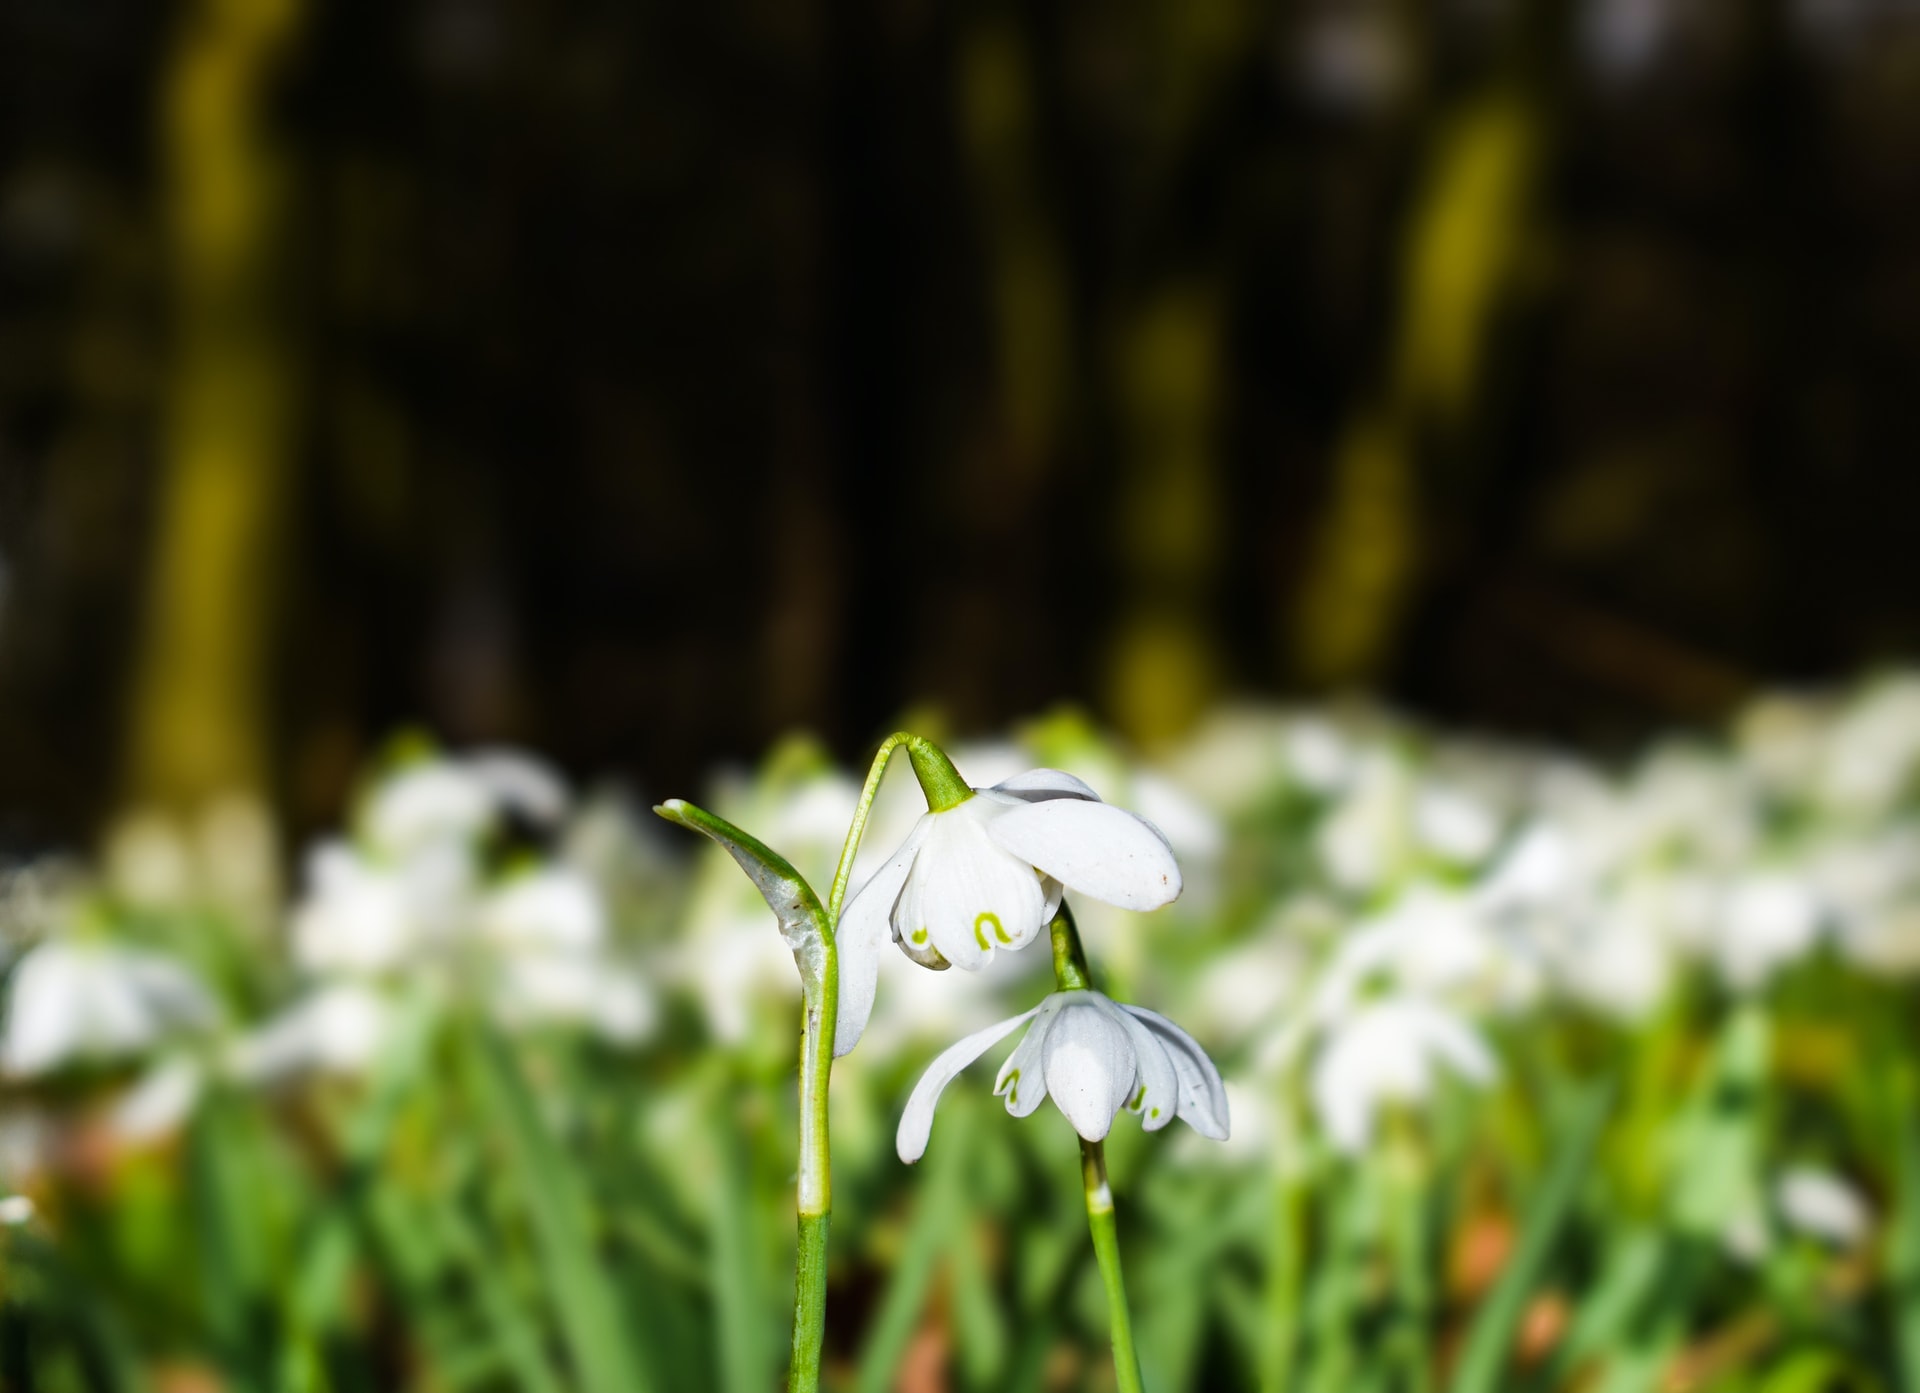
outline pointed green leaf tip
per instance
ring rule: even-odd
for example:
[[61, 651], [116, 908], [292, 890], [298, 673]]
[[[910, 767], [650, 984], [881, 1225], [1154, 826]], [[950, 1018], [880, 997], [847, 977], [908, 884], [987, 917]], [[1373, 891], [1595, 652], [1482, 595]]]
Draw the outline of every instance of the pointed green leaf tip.
[[827, 948], [832, 942], [832, 932], [817, 895], [795, 868], [779, 854], [732, 823], [682, 799], [670, 799], [652, 809], [660, 817], [705, 836], [724, 848], [742, 868], [777, 917], [782, 938], [793, 953], [809, 996], [825, 978]]

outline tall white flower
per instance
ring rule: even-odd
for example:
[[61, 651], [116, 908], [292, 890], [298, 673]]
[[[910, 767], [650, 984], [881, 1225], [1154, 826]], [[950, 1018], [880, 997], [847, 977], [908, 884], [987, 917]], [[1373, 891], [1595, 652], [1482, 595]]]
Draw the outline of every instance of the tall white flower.
[[0, 1071], [19, 1077], [37, 1076], [84, 1058], [123, 1058], [141, 1054], [174, 1033], [211, 1026], [217, 1014], [213, 999], [198, 977], [176, 960], [149, 951], [106, 942], [57, 939], [41, 943], [23, 957], [12, 975], [4, 1036], [0, 1038]]
[[1083, 781], [1057, 770], [1036, 769], [971, 793], [962, 800], [922, 816], [899, 849], [848, 904], [837, 929], [840, 980], [835, 1052], [843, 1055], [855, 1046], [871, 1011], [881, 948], [891, 936], [911, 958], [929, 967], [979, 969], [1002, 947], [1018, 949], [1034, 939], [1055, 914], [1064, 887], [1127, 910], [1152, 910], [1171, 902], [1182, 890], [1181, 874], [1167, 840], [1149, 821], [1104, 803]]
[[1054, 992], [1033, 1009], [968, 1036], [937, 1056], [912, 1092], [897, 1130], [896, 1144], [901, 1160], [912, 1163], [925, 1153], [936, 1103], [949, 1081], [1022, 1023], [1032, 1022], [1025, 1037], [1002, 1066], [994, 1090], [1013, 1117], [1029, 1116], [1049, 1095], [1081, 1136], [1093, 1142], [1104, 1139], [1122, 1108], [1138, 1113], [1146, 1131], [1160, 1130], [1178, 1115], [1209, 1139], [1224, 1140], [1230, 1131], [1226, 1089], [1212, 1061], [1189, 1035], [1156, 1012], [1115, 1002], [1098, 992], [1082, 989]]

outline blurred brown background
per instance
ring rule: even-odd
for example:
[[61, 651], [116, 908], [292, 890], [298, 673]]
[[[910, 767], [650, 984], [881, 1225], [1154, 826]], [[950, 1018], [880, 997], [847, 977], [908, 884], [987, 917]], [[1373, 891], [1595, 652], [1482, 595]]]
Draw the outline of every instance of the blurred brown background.
[[1911, 464], [1920, 350], [1920, 12], [1891, 0], [1516, 0], [1127, 3], [516, 3], [512, 0], [13, 0], [0, 10], [0, 846], [80, 839], [123, 801], [185, 805], [231, 787], [264, 791], [305, 828], [333, 818], [355, 767], [386, 733], [415, 722], [456, 741], [515, 740], [663, 793], [799, 724], [850, 755], [915, 702], [971, 729], [1071, 699], [1148, 743], [1227, 694], [1367, 688], [1448, 719], [1617, 745], [1658, 723], [1707, 721], [1758, 680], [1817, 680], [1920, 649], [1920, 475]]

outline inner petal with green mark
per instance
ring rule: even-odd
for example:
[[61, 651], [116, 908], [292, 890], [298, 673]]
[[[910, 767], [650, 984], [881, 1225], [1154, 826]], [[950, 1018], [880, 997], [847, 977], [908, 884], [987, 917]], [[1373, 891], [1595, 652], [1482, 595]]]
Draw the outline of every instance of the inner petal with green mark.
[[928, 939], [929, 933], [927, 928], [922, 927], [910, 933], [910, 940], [916, 946], [924, 946]]
[[991, 948], [986, 936], [986, 927], [990, 924], [994, 938], [1001, 944], [1011, 944], [1012, 940], [996, 914], [990, 911], [979, 914], [974, 921], [974, 931], [977, 943], [983, 950]]

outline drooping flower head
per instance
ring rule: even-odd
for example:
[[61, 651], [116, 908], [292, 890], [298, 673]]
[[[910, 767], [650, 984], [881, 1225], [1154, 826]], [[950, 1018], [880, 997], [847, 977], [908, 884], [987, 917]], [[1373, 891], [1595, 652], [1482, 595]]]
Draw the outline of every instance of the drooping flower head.
[[1171, 902], [1182, 890], [1181, 874], [1167, 840], [1149, 821], [1102, 802], [1091, 787], [1068, 773], [1035, 769], [983, 789], [968, 788], [938, 750], [928, 746], [910, 751], [931, 805], [904, 842], [847, 906], [837, 928], [840, 980], [835, 1053], [846, 1054], [856, 1043], [872, 1010], [880, 948], [890, 938], [924, 967], [979, 969], [1001, 948], [1017, 949], [1032, 941], [1058, 910], [1063, 887], [1125, 909], [1152, 910]]
[[1101, 1141], [1122, 1109], [1138, 1114], [1146, 1131], [1157, 1131], [1178, 1116], [1210, 1139], [1225, 1140], [1229, 1131], [1229, 1110], [1224, 1084], [1211, 1060], [1192, 1038], [1166, 1018], [1143, 1008], [1119, 1003], [1089, 988], [1054, 992], [1033, 1009], [968, 1036], [937, 1056], [912, 1092], [897, 1130], [896, 1146], [902, 1160], [912, 1164], [926, 1151], [936, 1102], [952, 1078], [1019, 1026], [1031, 1021], [1026, 1036], [1002, 1066], [994, 1088], [1013, 1117], [1029, 1116], [1049, 1095], [1083, 1139]]

